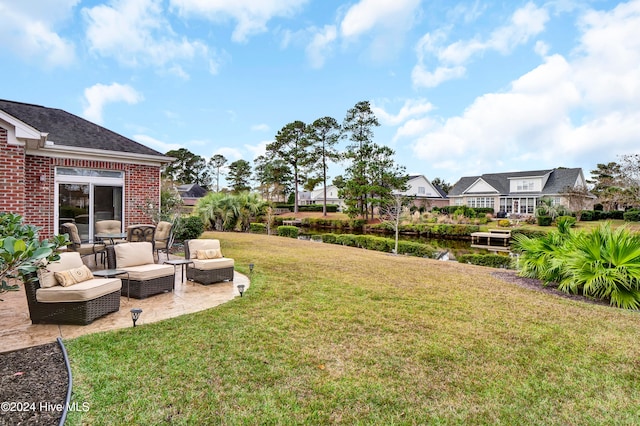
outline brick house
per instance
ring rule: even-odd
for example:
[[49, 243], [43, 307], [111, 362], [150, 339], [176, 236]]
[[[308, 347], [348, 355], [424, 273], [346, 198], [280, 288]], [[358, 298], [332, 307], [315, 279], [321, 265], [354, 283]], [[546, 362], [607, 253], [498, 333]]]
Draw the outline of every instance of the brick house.
[[41, 237], [57, 234], [61, 223], [72, 221], [76, 223], [83, 239], [92, 240], [94, 224], [97, 220], [110, 219], [120, 220], [124, 229], [130, 224], [147, 223], [151, 220], [145, 213], [151, 206], [156, 209], [160, 201], [161, 168], [173, 159], [130, 139], [62, 110], [0, 99], [0, 173], [3, 177], [0, 183], [0, 211], [16, 213], [22, 215], [26, 223], [41, 227]]

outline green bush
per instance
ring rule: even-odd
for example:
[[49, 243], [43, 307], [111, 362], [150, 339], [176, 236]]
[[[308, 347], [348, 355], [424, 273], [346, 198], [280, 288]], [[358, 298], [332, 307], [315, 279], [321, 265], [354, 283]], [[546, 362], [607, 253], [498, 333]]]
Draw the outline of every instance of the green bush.
[[570, 227], [574, 227], [577, 221], [575, 217], [571, 216], [560, 216], [556, 218], [556, 223], [558, 227], [562, 227], [565, 226]]
[[[321, 204], [312, 204], [314, 205], [309, 205], [299, 206], [299, 211], [302, 212], [322, 212], [323, 210], [323, 205]], [[338, 205], [334, 204], [327, 204], [327, 212], [334, 213], [338, 211]]]
[[440, 236], [449, 237], [453, 237], [470, 236], [474, 232], [478, 232], [481, 228], [477, 225], [455, 224], [423, 224], [424, 226], [416, 228], [420, 230], [420, 234], [429, 237], [436, 237]]
[[550, 226], [552, 223], [552, 218], [553, 217], [549, 216], [542, 215], [537, 217], [537, 222], [539, 226]]
[[634, 222], [640, 221], [640, 210], [636, 209], [631, 209], [625, 212], [624, 211], [623, 217], [625, 221]]
[[[391, 253], [395, 246], [395, 239], [368, 235], [340, 234], [322, 234], [321, 237], [324, 243], [338, 244], [347, 246], [363, 248], [366, 249]], [[398, 241], [398, 254], [403, 254], [424, 257], [433, 257], [436, 250], [429, 245], [416, 242], [404, 241]]]
[[202, 220], [199, 216], [189, 216], [181, 219], [177, 228], [175, 231], [175, 241], [184, 241], [190, 239], [197, 239], [204, 231], [204, 224]]
[[580, 220], [583, 221], [591, 221], [598, 220], [597, 217], [598, 212], [591, 210], [582, 210], [580, 213]]
[[297, 238], [299, 233], [299, 229], [295, 226], [284, 225], [282, 226], [278, 226], [277, 228], [277, 232], [278, 236], [293, 238]]
[[511, 234], [513, 238], [517, 235], [522, 235], [531, 238], [536, 238], [545, 236], [547, 233], [546, 231], [517, 228], [519, 229], [514, 229]]
[[495, 254], [465, 254], [457, 257], [458, 262], [476, 265], [485, 266], [496, 268], [513, 269], [515, 265], [512, 258], [508, 256]]
[[255, 223], [250, 223], [250, 231], [251, 233], [264, 234], [267, 232], [267, 228], [266, 224], [262, 223], [257, 223], [253, 222]]

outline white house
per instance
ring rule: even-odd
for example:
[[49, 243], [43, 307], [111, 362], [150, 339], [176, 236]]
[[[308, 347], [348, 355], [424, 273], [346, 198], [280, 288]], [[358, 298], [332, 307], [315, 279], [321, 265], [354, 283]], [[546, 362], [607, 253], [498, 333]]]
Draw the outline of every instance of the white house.
[[428, 209], [435, 207], [441, 207], [449, 205], [447, 194], [440, 188], [434, 185], [423, 175], [410, 175], [407, 184], [407, 189], [404, 191], [394, 191], [394, 194], [398, 194], [414, 198], [414, 205]]

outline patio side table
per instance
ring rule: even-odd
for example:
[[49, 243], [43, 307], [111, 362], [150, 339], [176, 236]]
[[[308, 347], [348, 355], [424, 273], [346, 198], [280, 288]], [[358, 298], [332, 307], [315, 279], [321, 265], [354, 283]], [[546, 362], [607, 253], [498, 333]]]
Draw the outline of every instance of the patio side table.
[[174, 274], [178, 273], [177, 272], [177, 266], [181, 266], [181, 283], [184, 283], [184, 274], [186, 267], [186, 265], [191, 264], [193, 264], [193, 261], [188, 259], [170, 259], [165, 261], [164, 260], [163, 264], [169, 264], [174, 266]]
[[130, 283], [129, 272], [125, 270], [117, 269], [105, 269], [103, 270], [97, 270], [92, 272], [92, 275], [107, 278], [114, 278], [119, 275], [123, 275], [126, 274], [127, 280], [127, 300], [129, 300], [130, 287]]

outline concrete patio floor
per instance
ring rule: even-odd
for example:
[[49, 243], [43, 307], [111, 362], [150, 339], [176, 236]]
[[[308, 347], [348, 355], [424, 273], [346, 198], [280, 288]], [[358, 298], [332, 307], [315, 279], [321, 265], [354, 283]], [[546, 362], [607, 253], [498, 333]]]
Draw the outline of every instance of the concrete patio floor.
[[[0, 353], [53, 342], [59, 337], [66, 339], [73, 338], [86, 334], [128, 327], [132, 326], [130, 308], [141, 308], [143, 312], [136, 325], [141, 325], [211, 308], [226, 302], [240, 295], [236, 285], [245, 284], [245, 292], [249, 287], [249, 278], [235, 271], [233, 281], [222, 282], [209, 285], [203, 285], [189, 281], [182, 282], [181, 270], [178, 266], [175, 278], [175, 291], [168, 293], [158, 294], [142, 300], [134, 299], [127, 300], [127, 296], [121, 297], [120, 310], [97, 319], [88, 325], [31, 324], [24, 287], [20, 284], [20, 290], [5, 293], [0, 296], [4, 301], [0, 303]], [[85, 262], [92, 270], [97, 269], [88, 255]], [[126, 279], [122, 279], [123, 285], [126, 289]]]

